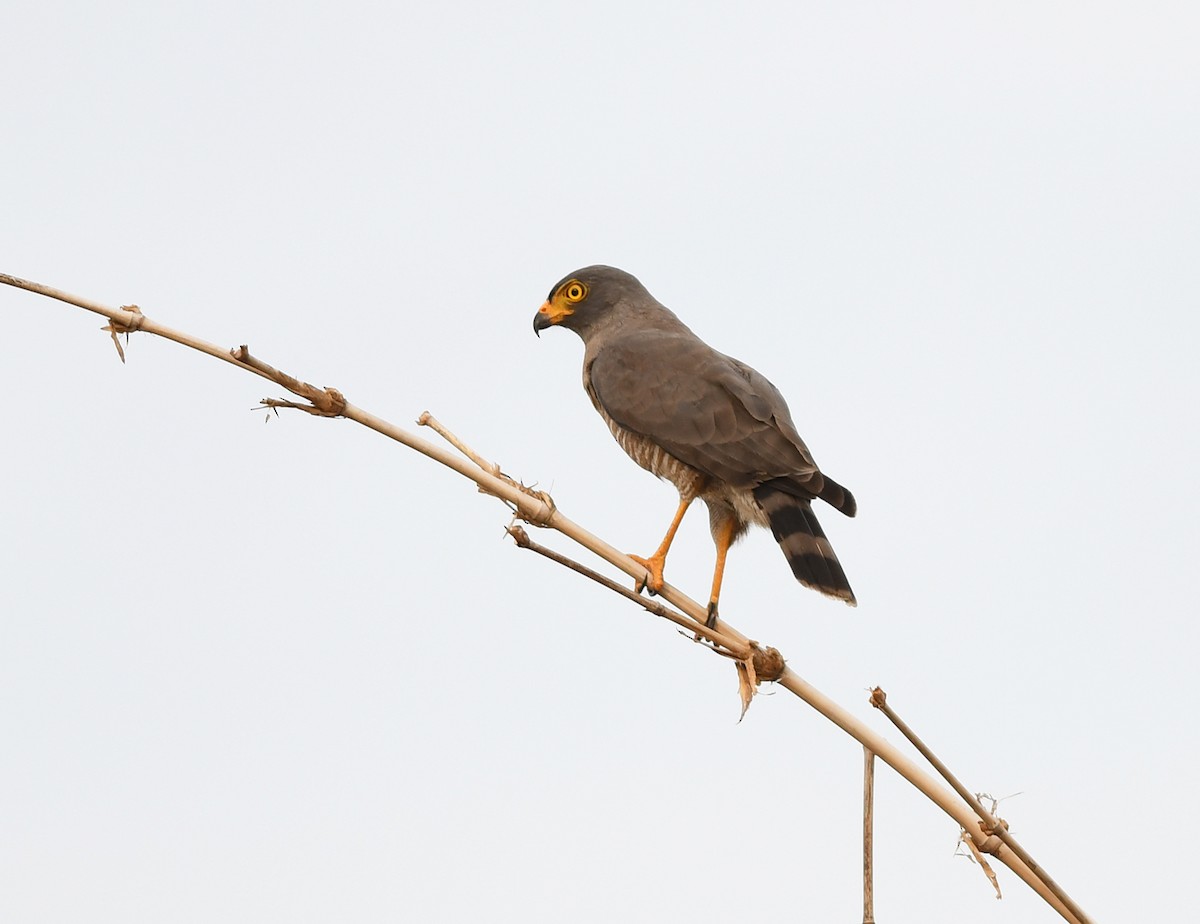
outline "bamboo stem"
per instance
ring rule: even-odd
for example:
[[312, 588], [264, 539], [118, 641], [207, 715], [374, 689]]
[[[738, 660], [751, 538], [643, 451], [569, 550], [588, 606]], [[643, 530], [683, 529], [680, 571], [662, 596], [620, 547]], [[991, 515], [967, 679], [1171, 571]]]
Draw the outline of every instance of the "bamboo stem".
[[678, 613], [615, 582], [560, 553], [534, 542], [520, 525], [512, 525], [506, 530], [519, 547], [533, 551], [586, 577], [641, 606], [648, 612], [672, 622], [691, 633], [704, 637], [714, 645], [725, 648], [735, 657], [743, 659], [751, 656], [751, 647], [738, 643], [726, 636], [682, 614]]
[[[461, 474], [477, 484], [482, 490], [504, 500], [529, 524], [556, 530], [638, 581], [645, 577], [645, 567], [561, 514], [548, 495], [525, 488], [499, 473], [499, 467], [482, 459], [466, 460], [348, 402], [334, 389], [317, 389], [252, 358], [245, 346], [230, 351], [159, 324], [136, 310], [111, 308], [94, 301], [1, 273], [1, 283], [53, 298], [109, 318], [121, 332], [139, 330], [185, 345], [272, 381], [315, 403], [311, 408], [267, 398], [268, 405], [296, 407], [326, 416], [343, 416], [392, 439]], [[985, 829], [972, 809], [856, 717], [785, 667], [776, 681], [874, 753], [955, 820], [977, 842], [983, 844], [992, 832]], [[996, 855], [1070, 923], [1090, 924], [1072, 901], [1070, 909], [1064, 901], [1033, 870], [1040, 869], [1025, 852], [1014, 850]], [[707, 609], [668, 583], [658, 594], [701, 627], [708, 617]], [[758, 648], [755, 642], [721, 619], [715, 627], [725, 645]]]
[[877, 686], [872, 692], [871, 704], [882, 711], [923, 756], [942, 776], [983, 822], [982, 832], [985, 836], [984, 840], [974, 842], [982, 852], [994, 854], [1003, 861], [997, 839], [1015, 853], [1025, 865], [1082, 924], [1091, 924], [1090, 919], [1053, 879], [1036, 862], [1009, 832], [1007, 824], [997, 818], [979, 802], [975, 795], [968, 790], [949, 769], [894, 711], [887, 703], [884, 691]]
[[870, 749], [864, 746], [864, 795], [863, 818], [863, 924], [875, 924], [873, 910], [873, 817], [874, 773], [874, 756]]

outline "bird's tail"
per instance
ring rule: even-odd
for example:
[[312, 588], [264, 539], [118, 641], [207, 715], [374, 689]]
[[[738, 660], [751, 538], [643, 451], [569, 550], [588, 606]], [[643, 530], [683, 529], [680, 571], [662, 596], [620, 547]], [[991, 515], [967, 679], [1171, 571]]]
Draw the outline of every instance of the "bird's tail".
[[850, 491], [822, 473], [822, 488], [818, 495], [823, 500], [848, 517], [854, 517], [857, 511], [856, 500]]
[[804, 585], [841, 600], [852, 606], [856, 605], [856, 599], [843, 570], [812, 509], [810, 501], [774, 487], [767, 483], [754, 488], [754, 497], [766, 513], [773, 532], [796, 578]]

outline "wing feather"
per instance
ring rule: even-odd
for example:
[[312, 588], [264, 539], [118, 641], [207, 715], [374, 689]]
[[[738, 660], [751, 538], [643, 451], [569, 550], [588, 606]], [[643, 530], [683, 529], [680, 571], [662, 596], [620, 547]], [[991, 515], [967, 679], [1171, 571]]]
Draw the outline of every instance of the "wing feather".
[[586, 377], [594, 400], [621, 426], [648, 439], [685, 464], [737, 487], [750, 487], [768, 480], [782, 479], [799, 492], [810, 497], [821, 493], [822, 477], [794, 426], [783, 397], [766, 378], [751, 368], [712, 349], [688, 331], [642, 331], [610, 342], [591, 360]]

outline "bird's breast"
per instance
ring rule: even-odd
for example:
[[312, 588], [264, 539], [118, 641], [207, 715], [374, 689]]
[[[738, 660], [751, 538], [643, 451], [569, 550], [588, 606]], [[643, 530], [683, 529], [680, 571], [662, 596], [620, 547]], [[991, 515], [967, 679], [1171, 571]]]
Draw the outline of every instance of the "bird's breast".
[[710, 480], [703, 473], [674, 457], [647, 437], [623, 427], [601, 410], [601, 414], [618, 444], [635, 463], [656, 476], [673, 484], [682, 496], [695, 497], [701, 495]]
[[674, 457], [648, 437], [622, 426], [608, 413], [591, 384], [589, 366], [585, 364], [584, 377], [584, 387], [595, 408], [605, 422], [617, 443], [636, 464], [658, 477], [671, 482], [681, 494], [694, 497], [699, 495], [709, 480], [705, 474]]

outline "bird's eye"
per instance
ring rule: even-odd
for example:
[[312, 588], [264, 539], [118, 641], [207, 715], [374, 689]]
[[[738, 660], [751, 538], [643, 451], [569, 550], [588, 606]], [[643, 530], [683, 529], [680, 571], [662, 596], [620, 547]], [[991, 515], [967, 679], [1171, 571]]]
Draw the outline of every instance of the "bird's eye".
[[565, 287], [563, 291], [568, 302], [577, 303], [581, 301], [586, 297], [588, 290], [586, 285], [578, 281], [571, 281]]

